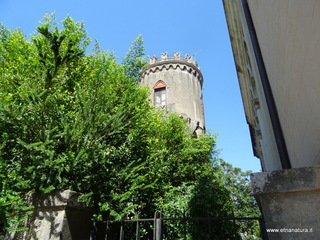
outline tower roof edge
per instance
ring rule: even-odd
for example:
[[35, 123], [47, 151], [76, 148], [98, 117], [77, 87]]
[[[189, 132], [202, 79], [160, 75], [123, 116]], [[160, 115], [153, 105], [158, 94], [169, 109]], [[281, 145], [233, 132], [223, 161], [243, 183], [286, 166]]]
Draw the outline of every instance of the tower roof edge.
[[174, 52], [173, 57], [168, 57], [168, 53], [163, 53], [161, 54], [161, 58], [159, 59], [155, 56], [151, 57], [150, 60], [149, 64], [144, 67], [141, 71], [140, 76], [144, 76], [145, 74], [149, 74], [150, 71], [154, 72], [158, 68], [159, 70], [163, 70], [164, 68], [168, 70], [172, 64], [175, 70], [179, 65], [181, 70], [182, 69], [190, 69], [198, 78], [202, 87], [203, 81], [203, 77], [199, 67], [196, 61], [192, 59], [192, 57], [186, 54], [184, 58], [181, 58], [181, 54], [178, 52]]

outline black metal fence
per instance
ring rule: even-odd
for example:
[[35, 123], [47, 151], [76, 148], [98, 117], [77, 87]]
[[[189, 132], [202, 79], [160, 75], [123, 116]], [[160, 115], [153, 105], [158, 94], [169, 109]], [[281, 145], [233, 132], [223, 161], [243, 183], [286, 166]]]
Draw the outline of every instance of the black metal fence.
[[154, 218], [136, 219], [117, 221], [108, 221], [103, 224], [96, 225], [96, 231], [92, 240], [154, 240], [189, 240], [193, 239], [197, 240], [226, 239], [268, 239], [263, 218], [256, 217], [238, 218], [216, 218], [210, 217], [188, 218], [163, 218], [160, 212], [156, 212]]

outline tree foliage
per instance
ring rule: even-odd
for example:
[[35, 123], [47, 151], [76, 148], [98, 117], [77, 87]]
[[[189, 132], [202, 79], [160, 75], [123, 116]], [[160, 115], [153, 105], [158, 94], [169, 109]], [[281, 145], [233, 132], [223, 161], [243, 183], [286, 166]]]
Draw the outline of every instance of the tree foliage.
[[[97, 210], [96, 219], [101, 220], [103, 212], [122, 220], [129, 212], [142, 217], [151, 217], [156, 210], [160, 210], [167, 216], [229, 216], [235, 207], [230, 200], [230, 194], [240, 189], [235, 188], [230, 189], [224, 185], [229, 182], [233, 186], [241, 186], [230, 182], [234, 179], [222, 177], [222, 171], [215, 154], [215, 137], [208, 134], [195, 139], [186, 122], [175, 114], [168, 114], [151, 107], [147, 99], [148, 93], [147, 89], [139, 87], [137, 81], [140, 69], [145, 63], [141, 35], [134, 41], [128, 53], [123, 59], [123, 63], [119, 63], [112, 53], [101, 50], [97, 44], [90, 54], [85, 52], [90, 42], [82, 22], [75, 22], [69, 17], [62, 21], [61, 30], [52, 15], [46, 17], [37, 29], [37, 33], [28, 40], [21, 30], [9, 30], [0, 24], [0, 219], [0, 226], [5, 227], [26, 217], [29, 208], [23, 208], [23, 199], [31, 192], [49, 192], [55, 190], [71, 189], [82, 193], [89, 206]], [[236, 202], [237, 206], [243, 204], [239, 198]], [[245, 192], [241, 199], [246, 199], [248, 192]], [[231, 169], [227, 168], [226, 172], [230, 175]], [[242, 181], [238, 178], [234, 181]]]

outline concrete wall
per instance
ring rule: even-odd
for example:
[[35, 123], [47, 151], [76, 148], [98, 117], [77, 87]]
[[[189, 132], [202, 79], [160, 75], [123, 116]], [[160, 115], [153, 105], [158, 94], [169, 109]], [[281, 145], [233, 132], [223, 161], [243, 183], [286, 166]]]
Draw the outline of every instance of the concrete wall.
[[320, 83], [320, 56], [320, 30], [318, 26], [320, 21], [320, 1], [316, 0], [300, 1], [302, 0], [248, 0], [250, 10], [262, 53], [281, 123], [292, 167], [296, 168], [301, 167], [315, 166], [320, 164]]
[[193, 62], [187, 55], [184, 60], [176, 53], [175, 58], [168, 58], [167, 55], [161, 59], [151, 59], [151, 63], [141, 72], [140, 85], [147, 85], [150, 90], [150, 99], [154, 104], [154, 85], [160, 80], [164, 81], [167, 85], [166, 90], [166, 108], [171, 112], [175, 112], [186, 118], [190, 118], [191, 122], [192, 130], [196, 130], [198, 124], [201, 129], [205, 129], [204, 110], [202, 96], [202, 86], [203, 80], [202, 75], [194, 60]]
[[81, 194], [70, 190], [66, 190], [64, 191], [56, 191], [46, 194], [35, 193], [29, 196], [29, 204], [34, 206], [33, 214], [29, 216], [23, 227], [27, 227], [26, 231], [15, 232], [15, 231], [9, 233], [5, 238], [7, 240], [18, 240], [22, 239], [27, 240], [85, 240], [89, 239], [92, 226], [91, 218], [94, 212], [87, 208], [83, 202], [79, 202], [78, 198]]
[[276, 239], [319, 239], [320, 233], [320, 207], [319, 203], [320, 199], [320, 167], [312, 167], [308, 168], [290, 169], [271, 172], [257, 173], [251, 176], [253, 187], [253, 192], [262, 210], [268, 234], [269, 240]]

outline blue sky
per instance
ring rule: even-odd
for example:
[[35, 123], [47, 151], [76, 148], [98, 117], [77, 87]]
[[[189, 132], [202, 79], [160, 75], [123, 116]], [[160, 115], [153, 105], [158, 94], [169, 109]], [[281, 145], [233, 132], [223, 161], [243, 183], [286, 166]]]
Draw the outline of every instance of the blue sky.
[[160, 53], [167, 52], [172, 55], [174, 51], [192, 55], [198, 63], [204, 77], [203, 91], [205, 108], [206, 128], [218, 134], [217, 146], [220, 151], [220, 157], [237, 167], [255, 172], [260, 171], [260, 161], [253, 156], [248, 127], [246, 122], [229, 39], [223, 7], [222, 0], [133, 0], [93, 0], [89, 1], [79, 0], [31, 0], [27, 1], [11, 0], [0, 0], [0, 21], [9, 29], [20, 27], [27, 36], [33, 34], [45, 13], [51, 13], [55, 11], [57, 20], [61, 22], [68, 14], [76, 21], [83, 21], [90, 37], [97, 40], [102, 48], [111, 50], [120, 58], [125, 55], [131, 43], [138, 35], [142, 34], [147, 56], [160, 56]]

